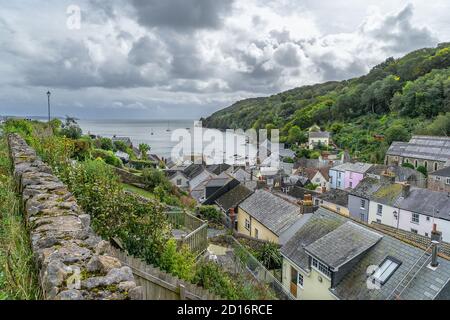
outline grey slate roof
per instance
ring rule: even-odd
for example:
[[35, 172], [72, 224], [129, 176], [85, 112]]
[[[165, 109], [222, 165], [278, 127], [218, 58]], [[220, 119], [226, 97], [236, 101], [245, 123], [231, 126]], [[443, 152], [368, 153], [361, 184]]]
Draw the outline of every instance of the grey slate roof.
[[317, 198], [328, 202], [336, 204], [340, 206], [347, 207], [348, 205], [348, 192], [343, 190], [337, 189], [331, 189], [331, 190], [317, 196]]
[[349, 221], [322, 237], [305, 248], [306, 252], [315, 257], [334, 269], [336, 269], [365, 252], [381, 240], [382, 236], [355, 223]]
[[382, 186], [382, 182], [380, 180], [373, 178], [366, 177], [359, 183], [357, 187], [352, 190], [349, 194], [352, 195], [362, 198], [366, 199], [370, 199], [373, 193], [374, 193]]
[[391, 165], [393, 166], [381, 165], [373, 165], [367, 172], [368, 175], [372, 174], [373, 175], [380, 176], [386, 171], [394, 173], [396, 178], [396, 181], [403, 182], [407, 181], [412, 177], [423, 177], [423, 174], [411, 168], [399, 166]]
[[407, 197], [400, 202], [399, 206], [401, 209], [410, 211], [422, 214], [433, 217], [433, 213], [437, 218], [450, 221], [450, 197], [448, 193], [444, 193], [435, 191], [427, 190], [429, 189], [412, 188], [408, 197]]
[[312, 131], [310, 132], [309, 133], [309, 138], [328, 138], [330, 137], [330, 133], [325, 131], [318, 131], [316, 132]]
[[341, 171], [349, 171], [357, 173], [361, 173], [363, 174], [367, 172], [373, 165], [374, 164], [357, 162], [358, 163], [346, 163], [338, 165], [330, 169], [330, 170]]
[[[380, 233], [382, 238], [363, 254], [361, 259], [351, 268], [343, 278], [331, 291], [335, 295], [340, 299], [349, 300], [386, 300], [405, 275], [422, 255], [424, 251], [387, 235]], [[305, 271], [309, 271], [309, 261], [305, 248], [347, 223], [350, 219], [336, 214], [321, 207], [281, 250], [282, 254]], [[435, 272], [426, 267], [421, 269], [415, 278], [402, 295], [402, 299], [409, 300], [426, 300], [435, 299], [446, 286], [450, 279], [450, 261], [438, 257], [439, 266]], [[367, 285], [368, 276], [367, 271], [370, 266], [379, 266], [388, 256], [402, 261], [400, 266], [379, 290], [370, 290]], [[359, 226], [369, 232], [374, 232], [369, 227]]]
[[289, 202], [265, 190], [257, 190], [239, 205], [239, 207], [261, 223], [275, 234], [279, 236], [296, 222], [301, 217], [300, 207]]
[[218, 205], [226, 211], [229, 211], [229, 209], [237, 207], [239, 204], [253, 193], [253, 191], [242, 185], [238, 185], [238, 186], [234, 188], [217, 199], [216, 202]]
[[450, 177], [450, 167], [446, 167], [446, 168], [441, 169], [432, 173], [429, 174], [433, 176]]
[[397, 156], [415, 158], [419, 159], [440, 161], [445, 162], [450, 159], [450, 137], [434, 136], [414, 136], [408, 143], [402, 142], [393, 142], [391, 146], [387, 152], [387, 155], [393, 156]]

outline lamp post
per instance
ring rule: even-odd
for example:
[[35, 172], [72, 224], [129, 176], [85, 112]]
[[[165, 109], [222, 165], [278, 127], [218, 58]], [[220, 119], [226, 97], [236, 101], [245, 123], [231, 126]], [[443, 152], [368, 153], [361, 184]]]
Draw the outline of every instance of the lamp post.
[[48, 100], [48, 122], [52, 121], [51, 120], [50, 105], [50, 100], [51, 92], [49, 91], [47, 92]]

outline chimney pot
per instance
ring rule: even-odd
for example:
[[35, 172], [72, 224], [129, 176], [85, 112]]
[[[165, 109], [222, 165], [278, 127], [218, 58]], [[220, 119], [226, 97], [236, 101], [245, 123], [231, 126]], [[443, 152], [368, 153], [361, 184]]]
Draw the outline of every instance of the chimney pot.
[[432, 251], [432, 258], [431, 267], [435, 268], [439, 266], [438, 257], [440, 243], [442, 240], [442, 232], [438, 231], [437, 230], [437, 225], [433, 223], [433, 229], [431, 233]]

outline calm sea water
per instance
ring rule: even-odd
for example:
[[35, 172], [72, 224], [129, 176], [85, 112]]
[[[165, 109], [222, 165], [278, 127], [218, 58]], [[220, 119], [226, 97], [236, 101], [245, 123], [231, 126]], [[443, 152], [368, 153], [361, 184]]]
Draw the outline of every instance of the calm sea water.
[[[106, 137], [121, 136], [130, 137], [135, 147], [142, 143], [147, 143], [151, 148], [151, 152], [166, 158], [170, 158], [173, 147], [177, 145], [179, 141], [172, 141], [172, 135], [176, 129], [188, 129], [191, 134], [194, 132], [195, 120], [109, 120], [77, 120], [78, 123], [85, 134], [89, 133]], [[238, 157], [245, 157], [245, 151], [243, 155], [237, 150]], [[227, 134], [225, 139], [229, 139], [230, 135]], [[202, 137], [195, 137], [198, 141]], [[223, 157], [223, 154], [216, 157]], [[227, 158], [233, 157], [233, 154]]]

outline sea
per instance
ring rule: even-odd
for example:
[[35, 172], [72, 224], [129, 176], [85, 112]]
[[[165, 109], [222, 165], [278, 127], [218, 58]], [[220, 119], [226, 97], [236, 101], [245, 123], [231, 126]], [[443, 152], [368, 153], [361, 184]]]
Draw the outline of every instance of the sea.
[[[188, 120], [131, 120], [121, 119], [107, 120], [103, 119], [87, 120], [76, 120], [85, 134], [89, 134], [112, 138], [113, 136], [122, 137], [128, 137], [132, 140], [133, 145], [137, 146], [141, 143], [147, 143], [151, 148], [151, 153], [169, 159], [171, 158], [173, 148], [179, 144], [179, 140], [174, 137], [177, 129], [181, 129], [191, 134], [195, 142], [203, 141], [202, 135], [198, 136], [194, 134], [194, 129], [198, 124], [196, 119]], [[250, 155], [255, 154], [256, 147], [249, 145], [245, 151], [238, 147], [224, 155], [226, 146], [215, 154], [215, 162], [219, 163], [239, 160], [241, 161]], [[221, 133], [226, 141], [236, 140], [236, 146], [242, 139], [243, 135], [225, 133], [212, 129], [216, 133]]]

